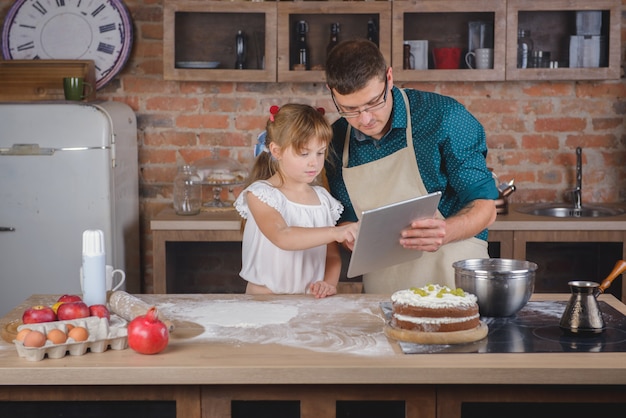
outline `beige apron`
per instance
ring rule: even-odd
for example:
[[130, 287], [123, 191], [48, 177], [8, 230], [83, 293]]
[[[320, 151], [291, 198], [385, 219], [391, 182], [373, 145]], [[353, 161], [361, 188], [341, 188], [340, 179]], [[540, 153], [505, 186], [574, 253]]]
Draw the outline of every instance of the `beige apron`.
[[[364, 211], [410, 198], [428, 194], [421, 178], [416, 160], [412, 136], [410, 112], [408, 99], [404, 91], [400, 90], [407, 109], [406, 147], [384, 158], [361, 165], [348, 168], [349, 143], [351, 128], [349, 124], [345, 140], [342, 165], [344, 182], [357, 215]], [[465, 240], [447, 244], [435, 252], [424, 252], [415, 260], [363, 275], [364, 290], [366, 293], [387, 294], [414, 286], [421, 287], [430, 283], [436, 283], [454, 288], [454, 270], [451, 263], [460, 260], [474, 258], [488, 258], [487, 243], [474, 237]], [[438, 211], [436, 216], [443, 217]]]

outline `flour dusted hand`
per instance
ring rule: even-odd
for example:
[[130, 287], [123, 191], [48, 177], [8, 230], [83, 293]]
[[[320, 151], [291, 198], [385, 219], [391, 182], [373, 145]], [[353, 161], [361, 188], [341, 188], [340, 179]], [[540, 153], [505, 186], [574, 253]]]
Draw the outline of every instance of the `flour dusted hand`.
[[317, 281], [319, 282], [312, 283], [309, 288], [309, 293], [318, 298], [322, 298], [333, 295], [337, 294], [337, 289], [335, 285], [328, 283], [324, 281]]

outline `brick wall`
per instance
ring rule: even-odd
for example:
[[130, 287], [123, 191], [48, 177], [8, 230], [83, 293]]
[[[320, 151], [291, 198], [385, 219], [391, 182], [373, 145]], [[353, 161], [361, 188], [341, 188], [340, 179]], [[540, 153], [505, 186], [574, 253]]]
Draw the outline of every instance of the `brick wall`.
[[[179, 82], [162, 79], [162, 0], [125, 0], [134, 20], [135, 40], [132, 55], [123, 73], [98, 93], [99, 98], [121, 101], [130, 105], [137, 114], [140, 174], [141, 248], [144, 283], [151, 283], [152, 261], [150, 219], [163, 208], [171, 204], [172, 182], [177, 165], [208, 156], [214, 151], [249, 164], [252, 159], [252, 145], [257, 135], [264, 127], [270, 105], [298, 101], [324, 107], [331, 121], [338, 117], [323, 84]], [[404, 85], [452, 96], [463, 103], [485, 125], [490, 149], [488, 163], [503, 180], [514, 178], [519, 190], [510, 197], [511, 202], [529, 202], [563, 200], [563, 192], [574, 186], [575, 147], [584, 147], [584, 200], [601, 202], [626, 201], [626, 85], [623, 79], [604, 82], [483, 82], [408, 83]], [[626, 41], [626, 0], [622, 1], [622, 63]], [[2, 21], [13, 0], [0, 0], [0, 17]], [[153, 290], [148, 284], [142, 291], [148, 293]]]

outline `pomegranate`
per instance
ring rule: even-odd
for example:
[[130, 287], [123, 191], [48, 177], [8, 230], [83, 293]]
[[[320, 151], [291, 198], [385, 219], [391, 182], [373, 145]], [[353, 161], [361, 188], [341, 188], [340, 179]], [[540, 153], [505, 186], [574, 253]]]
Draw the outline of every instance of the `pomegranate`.
[[162, 351], [167, 347], [169, 339], [169, 334], [167, 326], [163, 322], [158, 319], [158, 312], [156, 307], [151, 307], [146, 314], [135, 318], [128, 324], [128, 344], [130, 348], [139, 353], [144, 354], [156, 354]]

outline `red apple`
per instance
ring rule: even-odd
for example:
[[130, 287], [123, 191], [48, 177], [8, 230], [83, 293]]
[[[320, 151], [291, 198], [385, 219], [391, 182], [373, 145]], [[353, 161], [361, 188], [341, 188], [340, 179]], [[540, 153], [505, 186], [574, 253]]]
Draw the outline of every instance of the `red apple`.
[[75, 302], [82, 301], [82, 299], [81, 297], [77, 295], [73, 295], [65, 294], [58, 298], [57, 302], [63, 302], [61, 303], [70, 302]]
[[59, 320], [68, 320], [82, 318], [90, 316], [89, 308], [84, 302], [80, 301], [81, 302], [75, 301], [77, 302], [65, 302], [59, 306], [57, 312], [57, 316]]
[[110, 319], [110, 313], [106, 305], [102, 304], [95, 304], [97, 305], [93, 305], [89, 306], [90, 316], [96, 316], [102, 318]]
[[56, 321], [57, 317], [55, 313], [52, 308], [48, 306], [38, 305], [39, 306], [34, 306], [25, 310], [22, 317], [22, 322], [25, 324], [48, 322]]

